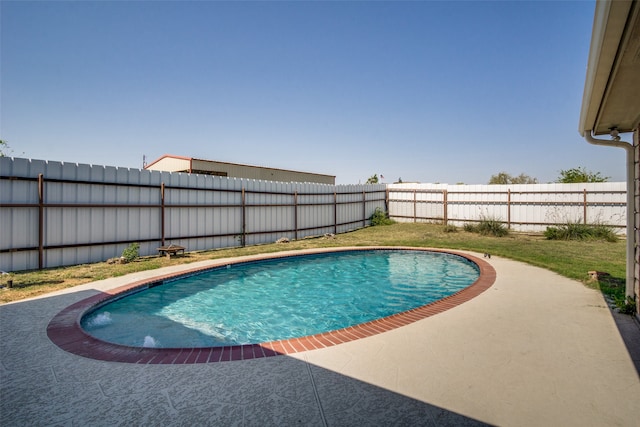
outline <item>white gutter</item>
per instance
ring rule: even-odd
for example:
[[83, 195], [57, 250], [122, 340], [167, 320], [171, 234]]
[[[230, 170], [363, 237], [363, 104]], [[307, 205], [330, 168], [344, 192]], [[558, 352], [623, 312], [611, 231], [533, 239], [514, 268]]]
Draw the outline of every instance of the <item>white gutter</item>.
[[626, 211], [626, 239], [627, 243], [626, 248], [626, 296], [634, 298], [634, 269], [635, 265], [634, 261], [635, 251], [634, 214], [634, 182], [635, 178], [634, 173], [634, 148], [632, 144], [624, 141], [620, 141], [617, 130], [613, 129], [611, 133], [612, 140], [604, 140], [594, 138], [591, 130], [585, 131], [583, 135], [587, 142], [591, 144], [612, 147], [622, 148], [626, 150], [626, 195], [627, 193], [626, 202], [627, 206]]
[[[594, 123], [597, 110], [593, 110], [589, 109], [592, 99], [603, 99], [608, 75], [604, 78], [598, 75], [599, 65], [602, 61], [601, 69], [611, 70], [616, 56], [610, 54], [602, 56], [603, 46], [609, 39], [605, 40], [605, 31], [609, 17], [612, 3], [608, 1], [597, 1], [595, 6], [594, 19], [592, 31], [592, 39], [588, 59], [582, 105], [579, 121], [579, 131], [582, 133], [588, 122]], [[615, 53], [618, 48], [612, 50]]]

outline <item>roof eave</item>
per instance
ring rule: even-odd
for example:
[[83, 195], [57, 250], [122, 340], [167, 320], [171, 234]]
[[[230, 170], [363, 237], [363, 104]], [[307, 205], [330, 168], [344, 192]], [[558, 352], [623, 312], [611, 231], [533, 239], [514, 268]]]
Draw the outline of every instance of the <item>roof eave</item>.
[[[621, 44], [623, 43], [629, 15], [634, 5], [634, 1], [597, 1], [595, 9], [591, 43], [589, 54], [579, 125], [579, 131], [582, 136], [593, 130], [597, 134], [604, 134], [607, 130], [598, 129], [598, 123], [607, 94], [611, 90], [612, 78], [617, 63], [621, 61], [619, 55]], [[622, 132], [629, 131], [633, 129], [618, 129]]]

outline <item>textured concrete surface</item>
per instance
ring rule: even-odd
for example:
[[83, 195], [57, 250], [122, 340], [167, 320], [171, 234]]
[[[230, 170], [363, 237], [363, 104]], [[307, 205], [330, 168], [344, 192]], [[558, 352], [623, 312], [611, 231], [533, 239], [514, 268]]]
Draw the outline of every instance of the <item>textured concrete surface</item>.
[[581, 426], [636, 426], [639, 415], [640, 380], [637, 372], [640, 329], [630, 317], [613, 317], [601, 294], [548, 271], [493, 256], [490, 261], [498, 273], [495, 285], [474, 299], [448, 311], [387, 333], [324, 349], [262, 359], [194, 365], [141, 365], [95, 361], [64, 352], [48, 340], [45, 328], [52, 317], [66, 306], [101, 291], [153, 274], [163, 274], [180, 267], [100, 281], [36, 299], [0, 306], [0, 425], [128, 425], [297, 425], [340, 426], [363, 425], [439, 425]]

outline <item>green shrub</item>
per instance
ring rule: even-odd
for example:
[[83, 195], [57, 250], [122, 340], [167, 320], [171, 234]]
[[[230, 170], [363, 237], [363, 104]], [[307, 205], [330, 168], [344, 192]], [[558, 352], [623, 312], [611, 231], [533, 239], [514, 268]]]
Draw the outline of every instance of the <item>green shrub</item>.
[[616, 305], [619, 309], [619, 313], [630, 315], [635, 315], [637, 310], [636, 301], [635, 297], [627, 296], [625, 300], [616, 299]]
[[467, 232], [476, 233], [478, 232], [478, 228], [477, 225], [470, 223], [465, 223], [463, 226], [463, 230]]
[[394, 223], [394, 221], [388, 217], [388, 214], [381, 209], [380, 208], [376, 208], [374, 212], [370, 218], [371, 224], [372, 226], [383, 225], [389, 225]]
[[568, 223], [558, 226], [547, 227], [544, 233], [545, 238], [549, 240], [601, 240], [609, 242], [616, 242], [618, 238], [612, 227], [601, 224], [585, 224], [577, 222], [568, 222]]
[[614, 242], [618, 241], [618, 237], [615, 232], [613, 227], [601, 224], [592, 224], [593, 232], [593, 237], [598, 240], [603, 240], [609, 242]]
[[508, 230], [501, 221], [494, 218], [483, 218], [478, 225], [477, 228], [479, 234], [485, 236], [489, 236], [502, 237], [508, 235]]
[[561, 235], [560, 229], [557, 227], [549, 226], [551, 227], [547, 227], [544, 233], [545, 238], [548, 240], [564, 240]]
[[489, 218], [483, 217], [478, 224], [465, 223], [463, 227], [464, 231], [470, 232], [477, 233], [483, 236], [487, 236], [502, 237], [508, 235], [509, 231], [500, 220], [493, 218]]
[[121, 257], [127, 262], [131, 262], [138, 258], [139, 256], [139, 250], [140, 246], [139, 243], [133, 243], [123, 250]]

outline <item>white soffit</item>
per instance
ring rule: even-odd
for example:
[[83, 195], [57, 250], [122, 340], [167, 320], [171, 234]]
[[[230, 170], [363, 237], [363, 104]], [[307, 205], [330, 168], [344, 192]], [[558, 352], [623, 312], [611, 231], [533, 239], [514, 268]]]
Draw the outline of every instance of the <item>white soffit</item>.
[[621, 132], [632, 132], [640, 122], [640, 6], [637, 1], [598, 1], [596, 5], [586, 79], [579, 125], [581, 135], [592, 129], [596, 135], [609, 133], [611, 128], [616, 127]]

